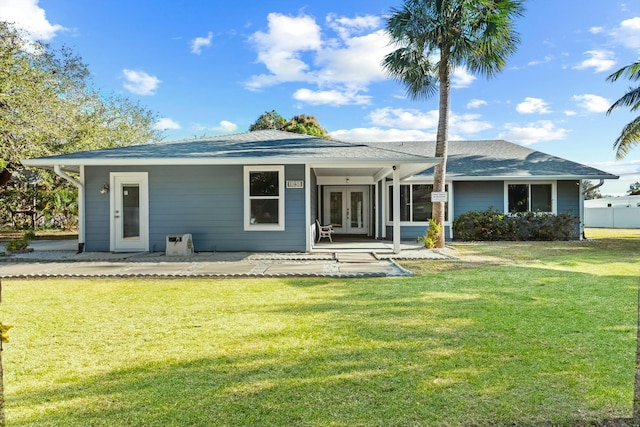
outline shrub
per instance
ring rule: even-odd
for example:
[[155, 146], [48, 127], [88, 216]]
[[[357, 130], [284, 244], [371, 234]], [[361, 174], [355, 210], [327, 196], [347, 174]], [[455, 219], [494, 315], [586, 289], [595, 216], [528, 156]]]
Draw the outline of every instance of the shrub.
[[35, 238], [35, 232], [32, 230], [28, 230], [23, 233], [22, 238], [14, 239], [9, 240], [5, 246], [6, 251], [17, 251], [21, 250], [26, 249], [30, 241]]
[[425, 235], [416, 237], [416, 240], [423, 243], [425, 248], [435, 248], [438, 242], [438, 238], [442, 229], [443, 225], [438, 223], [433, 219], [429, 219], [429, 226], [425, 233]]
[[524, 241], [533, 240], [543, 240], [547, 241], [558, 240], [568, 240], [577, 238], [578, 234], [577, 228], [579, 221], [576, 216], [564, 213], [556, 215], [548, 213], [540, 213], [528, 212], [506, 215], [492, 207], [485, 211], [469, 211], [457, 217], [452, 225], [458, 239], [469, 241], [516, 240]]

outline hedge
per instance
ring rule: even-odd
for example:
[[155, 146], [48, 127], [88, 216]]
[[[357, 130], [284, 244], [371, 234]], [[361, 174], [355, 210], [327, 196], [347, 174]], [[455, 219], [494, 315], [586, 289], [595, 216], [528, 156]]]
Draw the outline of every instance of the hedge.
[[453, 228], [456, 239], [467, 241], [496, 241], [500, 240], [519, 241], [527, 241], [534, 240], [539, 241], [570, 240], [578, 238], [578, 232], [579, 219], [574, 215], [563, 213], [557, 215], [548, 213], [532, 212], [505, 214], [493, 208], [483, 211], [470, 211], [460, 215], [453, 221]]

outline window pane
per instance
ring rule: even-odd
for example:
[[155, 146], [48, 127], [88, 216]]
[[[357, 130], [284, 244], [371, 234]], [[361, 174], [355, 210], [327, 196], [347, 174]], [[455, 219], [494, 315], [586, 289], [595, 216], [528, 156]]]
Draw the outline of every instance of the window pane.
[[279, 203], [278, 199], [251, 199], [251, 222], [257, 224], [278, 224], [278, 207]]
[[411, 209], [410, 202], [410, 185], [400, 185], [400, 221], [410, 221], [410, 210]]
[[343, 217], [343, 197], [342, 199], [343, 191], [337, 191], [335, 192], [330, 192], [330, 224], [335, 227], [339, 228], [343, 227], [342, 221]]
[[139, 221], [140, 213], [139, 190], [139, 185], [122, 185], [122, 203], [123, 207], [122, 218], [123, 223], [122, 232], [122, 238], [125, 239], [140, 238], [140, 226]]
[[536, 212], [552, 212], [552, 200], [551, 193], [552, 193], [550, 184], [543, 184], [541, 185], [531, 185], [531, 211]]
[[413, 185], [412, 200], [413, 221], [427, 221], [431, 218], [432, 214], [431, 192], [433, 191], [433, 185]]
[[528, 184], [508, 184], [508, 208], [509, 212], [524, 212], [528, 211], [529, 207], [528, 194]]
[[250, 196], [279, 196], [279, 181], [278, 179], [279, 175], [277, 171], [266, 171], [262, 172], [250, 172]]
[[388, 219], [389, 221], [393, 221], [393, 186], [389, 186], [389, 195], [388, 202], [389, 200], [388, 207]]
[[364, 193], [360, 191], [355, 191], [350, 193], [350, 227], [355, 228], [362, 228], [364, 219]]

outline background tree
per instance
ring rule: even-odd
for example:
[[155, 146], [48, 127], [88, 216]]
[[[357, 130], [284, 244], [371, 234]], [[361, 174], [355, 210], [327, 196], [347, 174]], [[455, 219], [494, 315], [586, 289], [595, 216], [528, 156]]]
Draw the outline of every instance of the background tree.
[[275, 110], [263, 113], [249, 128], [249, 131], [264, 130], [278, 130], [320, 137], [329, 139], [331, 135], [322, 127], [314, 116], [306, 115], [305, 114], [293, 116], [291, 119], [287, 120]]
[[595, 184], [591, 181], [587, 180], [581, 180], [581, 192], [583, 192], [585, 200], [598, 199], [603, 197], [600, 191], [600, 187], [594, 188]]
[[[638, 116], [624, 127], [614, 143], [613, 147], [616, 152], [616, 159], [622, 159], [626, 156], [630, 149], [640, 141], [640, 116]], [[638, 111], [640, 107], [640, 86], [633, 87], [612, 105], [607, 112], [607, 116], [611, 114], [613, 110], [621, 106], [630, 107], [632, 112]], [[633, 81], [640, 80], [640, 60], [622, 68], [609, 76], [607, 80], [611, 82], [616, 82], [619, 78], [623, 77]]]
[[249, 131], [264, 130], [281, 130], [286, 123], [286, 119], [282, 116], [275, 110], [271, 110], [273, 111], [263, 113], [249, 128]]
[[104, 96], [91, 86], [88, 69], [81, 59], [67, 48], [55, 49], [45, 44], [29, 41], [25, 35], [6, 22], [0, 22], [0, 189], [6, 186], [14, 172], [21, 168], [20, 159], [64, 153], [87, 149], [105, 148], [123, 145], [140, 144], [160, 140], [160, 132], [154, 129], [155, 117], [153, 113], [126, 98], [115, 96]]
[[632, 184], [631, 184], [628, 191], [627, 190], [627, 195], [631, 196], [636, 195], [640, 195], [640, 182], [636, 182]]
[[[458, 67], [465, 67], [471, 72], [491, 77], [503, 69], [509, 56], [514, 53], [519, 42], [519, 35], [514, 29], [514, 18], [521, 16], [524, 9], [521, 0], [404, 0], [401, 9], [393, 8], [385, 26], [392, 43], [398, 48], [385, 57], [382, 64], [388, 75], [403, 84], [409, 97], [415, 100], [429, 98], [438, 91], [439, 97], [439, 112], [435, 156], [444, 158], [442, 162], [434, 168], [434, 192], [445, 192], [445, 186], [448, 143], [448, 125], [450, 106], [450, 74]], [[439, 224], [443, 224], [445, 215], [444, 202], [434, 202], [433, 207], [433, 219]], [[438, 247], [444, 247], [444, 226], [438, 237]]]

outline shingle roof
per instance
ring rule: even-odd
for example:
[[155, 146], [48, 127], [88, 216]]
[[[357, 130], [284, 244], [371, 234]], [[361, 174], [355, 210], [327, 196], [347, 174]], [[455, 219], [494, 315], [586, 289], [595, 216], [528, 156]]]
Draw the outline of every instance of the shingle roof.
[[384, 147], [375, 147], [361, 143], [350, 143], [298, 134], [273, 130], [258, 131], [208, 138], [129, 146], [116, 148], [77, 152], [32, 160], [43, 160], [67, 164], [82, 164], [89, 160], [102, 163], [110, 161], [137, 160], [144, 159], [147, 163], [156, 160], [213, 160], [242, 162], [251, 159], [288, 161], [298, 161], [302, 159], [309, 161], [329, 160], [334, 161], [349, 160], [354, 162], [375, 161], [402, 161], [417, 162], [427, 160], [431, 161], [433, 156], [426, 156], [391, 150]]
[[[435, 141], [423, 141], [350, 143], [273, 130], [264, 130], [216, 137], [79, 152], [24, 161], [28, 166], [76, 165], [145, 164], [211, 164], [264, 162], [269, 163], [288, 163], [339, 164], [343, 167], [370, 162], [389, 162], [434, 164]], [[450, 141], [448, 147], [447, 177], [462, 179], [501, 179], [508, 178], [531, 179], [539, 178], [570, 179], [617, 179], [615, 175], [584, 165], [501, 140], [486, 140], [482, 141]], [[417, 175], [421, 176], [433, 176], [433, 166]]]
[[[508, 178], [522, 178], [533, 179], [537, 178], [614, 179], [619, 178], [612, 174], [578, 163], [554, 156], [503, 140], [476, 140], [474, 141], [449, 141], [448, 146], [447, 174], [448, 178], [466, 178], [473, 179], [490, 177], [499, 179]], [[409, 141], [407, 142], [397, 142], [371, 143], [370, 145], [379, 147], [383, 146], [387, 148], [420, 155], [433, 155], [435, 151], [435, 141]], [[421, 176], [433, 174], [433, 167], [418, 174]]]

